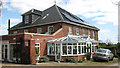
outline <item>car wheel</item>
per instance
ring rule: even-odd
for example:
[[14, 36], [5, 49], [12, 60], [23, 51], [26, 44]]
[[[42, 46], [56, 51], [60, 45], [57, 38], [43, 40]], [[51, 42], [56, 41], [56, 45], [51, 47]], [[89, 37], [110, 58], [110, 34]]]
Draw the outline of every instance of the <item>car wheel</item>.
[[97, 59], [93, 58], [94, 61], [97, 61], [95, 60]]
[[108, 57], [107, 61], [108, 63], [110, 59]]
[[111, 61], [113, 61], [113, 58], [115, 57], [112, 57]]

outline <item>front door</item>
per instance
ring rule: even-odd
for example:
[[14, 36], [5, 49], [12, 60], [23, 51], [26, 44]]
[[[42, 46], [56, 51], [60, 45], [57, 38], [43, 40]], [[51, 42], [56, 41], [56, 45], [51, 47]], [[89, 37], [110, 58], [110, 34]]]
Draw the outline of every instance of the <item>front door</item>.
[[2, 58], [3, 60], [7, 60], [8, 46], [6, 45], [2, 45]]
[[60, 61], [61, 59], [60, 48], [60, 44], [56, 44], [56, 52], [55, 59], [56, 61]]

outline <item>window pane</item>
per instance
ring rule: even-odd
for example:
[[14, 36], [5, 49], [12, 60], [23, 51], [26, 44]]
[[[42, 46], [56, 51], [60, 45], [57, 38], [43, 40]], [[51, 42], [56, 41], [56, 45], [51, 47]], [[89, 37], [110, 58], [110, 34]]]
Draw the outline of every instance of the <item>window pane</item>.
[[68, 46], [68, 54], [72, 54], [72, 46]]
[[78, 46], [78, 54], [81, 54], [81, 46]]
[[77, 46], [73, 46], [73, 54], [77, 54]]
[[26, 15], [25, 18], [25, 24], [29, 23], [29, 15]]
[[72, 27], [69, 27], [69, 34], [72, 34]]
[[63, 46], [62, 50], [63, 49], [63, 50], [62, 53], [63, 51], [63, 55], [67, 55], [67, 46]]
[[73, 45], [77, 45], [77, 43], [73, 43]]
[[86, 46], [84, 46], [84, 53], [86, 53]]
[[92, 46], [92, 52], [94, 52], [94, 47], [96, 46]]
[[66, 43], [61, 44], [64, 45], [66, 45]]
[[84, 53], [84, 46], [82, 46], [82, 53]]
[[38, 28], [37, 31], [37, 33], [42, 33], [42, 28]]
[[79, 35], [79, 28], [76, 28], [76, 35]]
[[72, 45], [72, 43], [68, 43], [68, 45]]

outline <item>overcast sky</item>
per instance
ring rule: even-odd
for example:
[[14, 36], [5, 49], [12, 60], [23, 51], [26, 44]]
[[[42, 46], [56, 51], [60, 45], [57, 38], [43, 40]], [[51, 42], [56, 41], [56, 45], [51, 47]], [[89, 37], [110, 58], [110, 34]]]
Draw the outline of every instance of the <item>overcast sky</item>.
[[[99, 33], [98, 37], [99, 35], [99, 40], [101, 40], [105, 42], [105, 41], [109, 39], [110, 40], [112, 41], [110, 42], [117, 43], [118, 35], [118, 9], [117, 5], [114, 4], [116, 4], [118, 0], [56, 0], [56, 4], [62, 8], [63, 8], [68, 11], [87, 21], [88, 23], [92, 24], [100, 29]], [[26, 13], [24, 12], [28, 11], [33, 8], [42, 11], [50, 7], [55, 4], [55, 0], [2, 0], [4, 3], [2, 9], [2, 19], [0, 19], [1, 20], [0, 27], [0, 35], [4, 35], [8, 33], [7, 30], [7, 20], [10, 19], [11, 19], [11, 26], [12, 26], [19, 23], [20, 21], [21, 23], [21, 14]]]

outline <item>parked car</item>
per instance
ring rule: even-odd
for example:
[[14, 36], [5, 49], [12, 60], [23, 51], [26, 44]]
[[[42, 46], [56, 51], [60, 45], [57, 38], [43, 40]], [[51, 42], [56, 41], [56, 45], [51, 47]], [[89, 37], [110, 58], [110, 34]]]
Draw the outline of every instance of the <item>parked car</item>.
[[93, 59], [94, 61], [99, 60], [105, 60], [109, 62], [111, 60], [113, 60], [114, 56], [112, 52], [108, 49], [107, 49], [100, 48], [95, 51], [97, 52], [94, 52], [93, 57]]

